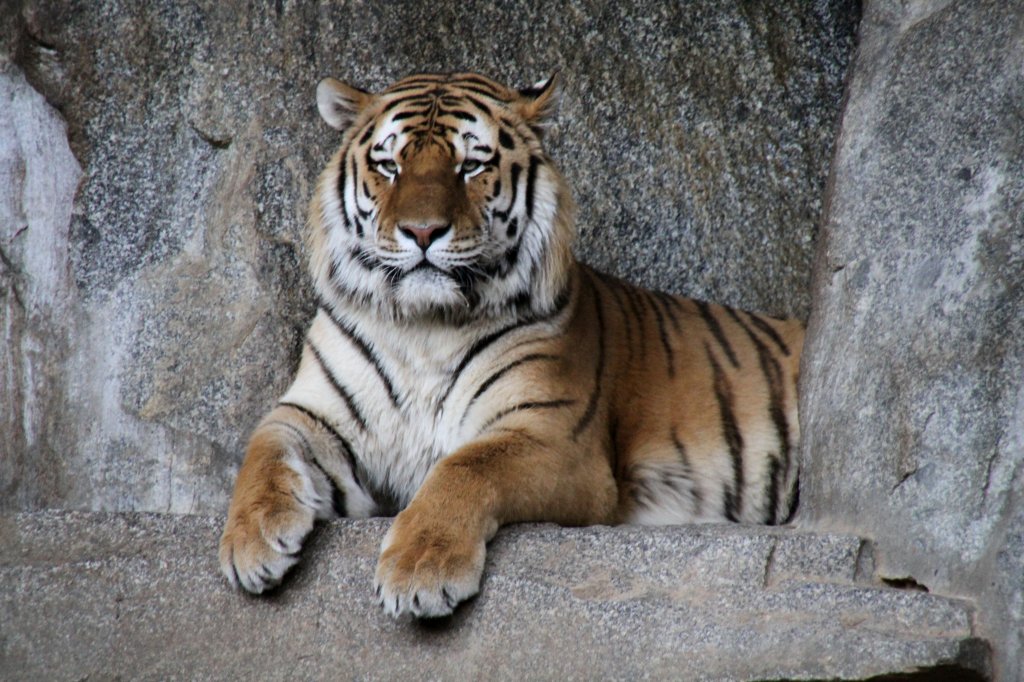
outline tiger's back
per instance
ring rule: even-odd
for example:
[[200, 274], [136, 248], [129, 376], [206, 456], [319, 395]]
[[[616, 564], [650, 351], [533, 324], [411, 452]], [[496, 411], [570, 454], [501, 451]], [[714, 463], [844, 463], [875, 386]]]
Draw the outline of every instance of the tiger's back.
[[787, 521], [795, 502], [797, 467], [792, 455], [799, 438], [796, 385], [803, 334], [803, 325], [644, 289], [592, 272], [594, 294], [605, 308], [600, 323], [606, 326], [611, 367], [609, 417], [616, 474], [620, 491], [620, 517], [623, 521], [652, 524], [723, 520], [772, 524]]
[[714, 521], [780, 523], [792, 512], [797, 473], [793, 455], [798, 436], [796, 385], [803, 331], [799, 322], [778, 320], [641, 289], [576, 264], [570, 252], [575, 229], [568, 189], [540, 143], [557, 92], [553, 81], [518, 92], [473, 74], [412, 76], [373, 96], [328, 79], [317, 91], [323, 118], [346, 135], [321, 177], [310, 211], [311, 268], [319, 303], [294, 384], [254, 433], [237, 485], [221, 547], [221, 563], [228, 577], [256, 593], [280, 580], [316, 518], [401, 511], [384, 542], [377, 574], [378, 599], [393, 614], [443, 615], [478, 589], [486, 542], [503, 523], [540, 520], [567, 524]]

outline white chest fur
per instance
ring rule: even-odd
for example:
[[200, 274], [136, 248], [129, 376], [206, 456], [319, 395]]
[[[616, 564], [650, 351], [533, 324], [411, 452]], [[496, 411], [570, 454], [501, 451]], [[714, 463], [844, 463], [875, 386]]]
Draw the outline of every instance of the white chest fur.
[[296, 380], [281, 401], [299, 404], [324, 418], [348, 441], [369, 487], [382, 499], [394, 501], [400, 507], [408, 503], [436, 461], [459, 447], [470, 437], [460, 411], [450, 409], [461, 398], [453, 380], [473, 345], [504, 325], [500, 323], [462, 328], [437, 324], [395, 325], [359, 311], [329, 312], [321, 308], [313, 322]]

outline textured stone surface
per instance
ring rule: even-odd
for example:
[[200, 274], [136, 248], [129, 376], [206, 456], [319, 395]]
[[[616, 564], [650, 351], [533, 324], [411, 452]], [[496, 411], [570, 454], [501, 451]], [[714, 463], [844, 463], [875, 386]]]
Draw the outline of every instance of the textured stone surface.
[[[414, 70], [476, 69], [524, 86], [561, 66], [567, 85], [559, 124], [551, 134], [552, 152], [571, 180], [580, 206], [582, 256], [603, 268], [662, 288], [772, 312], [807, 313], [811, 249], [845, 68], [852, 47], [858, 3], [587, 2], [539, 3], [276, 3], [244, 8], [233, 2], [26, 2], [4, 3], [0, 51], [5, 88], [23, 87], [20, 72], [67, 121], [71, 147], [85, 174], [70, 219], [49, 248], [65, 253], [59, 277], [33, 271], [20, 250], [12, 249], [13, 267], [49, 280], [60, 294], [32, 300], [33, 315], [5, 312], [2, 322], [11, 368], [31, 361], [45, 370], [45, 382], [18, 374], [0, 390], [0, 402], [39, 406], [4, 420], [0, 440], [14, 444], [22, 468], [3, 471], [1, 509], [62, 507], [210, 512], [223, 510], [246, 434], [289, 380], [310, 307], [300, 234], [311, 183], [338, 140], [314, 112], [313, 93], [316, 80], [329, 73], [374, 89]], [[17, 339], [43, 339], [30, 351]], [[4, 196], [16, 212], [18, 196]], [[5, 239], [18, 226], [3, 225]]]
[[1014, 2], [873, 2], [866, 7], [860, 50], [838, 141], [831, 196], [815, 274], [816, 300], [804, 357], [802, 519], [825, 527], [854, 529], [875, 538], [879, 573], [897, 579], [908, 578], [941, 593], [976, 596], [982, 631], [994, 640], [999, 679], [1024, 680], [1024, 281], [1024, 5]]
[[[74, 342], [74, 295], [68, 268], [69, 248], [68, 233], [74, 194], [82, 173], [68, 146], [64, 125], [60, 118], [14, 69], [0, 67], [0, 291], [0, 323], [5, 341], [0, 349], [0, 401], [5, 406], [0, 415], [0, 496], [0, 507], [30, 508], [42, 501], [33, 491], [42, 489], [62, 491], [69, 473], [55, 448], [47, 447], [53, 435], [49, 416], [59, 410], [60, 366], [67, 361]], [[18, 485], [28, 477], [33, 485]]]
[[[49, 512], [0, 517], [0, 677], [17, 672], [19, 679], [113, 678], [298, 679], [624, 679], [748, 680], [761, 679], [852, 679], [924, 671], [918, 679], [976, 680], [986, 672], [986, 649], [972, 634], [971, 613], [965, 602], [853, 582], [863, 544], [854, 536], [809, 534], [775, 529], [711, 526], [676, 529], [516, 527], [503, 530], [492, 545], [482, 594], [450, 619], [432, 623], [390, 620], [372, 604], [371, 575], [386, 520], [329, 523], [312, 538], [306, 561], [273, 597], [255, 598], [231, 591], [217, 572], [214, 554], [220, 520], [195, 516], [123, 515]], [[941, 669], [955, 677], [931, 676]]]

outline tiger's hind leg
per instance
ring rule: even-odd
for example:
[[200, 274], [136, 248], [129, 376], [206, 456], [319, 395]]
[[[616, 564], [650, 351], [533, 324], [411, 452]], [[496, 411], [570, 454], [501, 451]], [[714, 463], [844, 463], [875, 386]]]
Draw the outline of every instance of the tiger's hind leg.
[[276, 585], [298, 560], [298, 554], [315, 521], [340, 516], [370, 516], [375, 508], [372, 498], [361, 487], [337, 437], [303, 409], [291, 406], [279, 406], [264, 419], [253, 434], [237, 479], [225, 529], [221, 537], [219, 554], [221, 569], [230, 582], [256, 594]]

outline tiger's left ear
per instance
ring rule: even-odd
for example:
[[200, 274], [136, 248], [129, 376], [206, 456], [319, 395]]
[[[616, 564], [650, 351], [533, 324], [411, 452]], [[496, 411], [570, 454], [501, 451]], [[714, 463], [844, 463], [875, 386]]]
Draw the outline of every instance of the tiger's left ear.
[[561, 77], [559, 71], [555, 71], [550, 77], [530, 87], [518, 90], [519, 98], [515, 104], [515, 108], [528, 125], [543, 128], [549, 124], [557, 111], [561, 93]]

